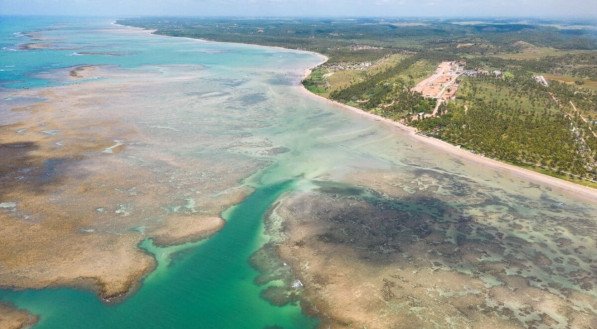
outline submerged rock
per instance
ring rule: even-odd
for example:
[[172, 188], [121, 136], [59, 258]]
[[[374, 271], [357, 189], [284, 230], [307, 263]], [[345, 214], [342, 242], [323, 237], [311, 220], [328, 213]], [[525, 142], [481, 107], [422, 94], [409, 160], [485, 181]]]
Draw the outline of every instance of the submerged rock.
[[0, 203], [0, 209], [12, 210], [12, 211], [16, 210], [17, 204], [16, 202], [2, 202], [4, 203]]
[[299, 299], [299, 295], [294, 291], [290, 290], [286, 287], [275, 286], [271, 286], [261, 292], [261, 297], [263, 298], [272, 304], [276, 306], [284, 306], [292, 303], [296, 303]]
[[304, 286], [302, 282], [301, 281], [297, 279], [298, 280], [296, 280], [292, 283], [291, 287], [295, 289], [299, 289], [303, 287]]

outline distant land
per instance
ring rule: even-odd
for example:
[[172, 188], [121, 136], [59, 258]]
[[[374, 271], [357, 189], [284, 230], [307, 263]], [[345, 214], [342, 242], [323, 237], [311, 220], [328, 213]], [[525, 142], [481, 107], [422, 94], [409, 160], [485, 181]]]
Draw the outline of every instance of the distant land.
[[288, 19], [138, 18], [119, 20], [121, 24], [156, 30], [157, 34], [198, 38], [219, 41], [247, 43], [308, 50], [326, 55], [330, 60], [313, 70], [303, 83], [311, 92], [417, 128], [421, 134], [438, 138], [473, 152], [587, 186], [597, 187], [597, 27], [590, 21], [566, 21], [527, 19], [395, 19], [385, 18], [325, 19]]

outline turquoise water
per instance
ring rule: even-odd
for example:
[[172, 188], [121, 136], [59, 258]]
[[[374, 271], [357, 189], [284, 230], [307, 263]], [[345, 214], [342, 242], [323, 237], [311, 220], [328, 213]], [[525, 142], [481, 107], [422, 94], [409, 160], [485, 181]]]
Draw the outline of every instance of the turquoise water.
[[[27, 17], [0, 17], [0, 48], [2, 55], [0, 66], [0, 86], [11, 88], [41, 87], [51, 85], [50, 81], [37, 77], [36, 74], [53, 69], [82, 65], [116, 65], [122, 68], [132, 68], [148, 65], [198, 64], [215, 68], [220, 67], [231, 68], [239, 66], [246, 67], [263, 65], [269, 58], [276, 56], [277, 52], [261, 48], [224, 44], [202, 44], [194, 40], [151, 37], [137, 33], [128, 34], [115, 32], [120, 27], [112, 25], [110, 20], [75, 18]], [[43, 39], [38, 43], [51, 44], [52, 48], [30, 51], [19, 51], [19, 45], [26, 44], [32, 41], [23, 33], [43, 31]], [[294, 60], [309, 60], [310, 56], [293, 52], [284, 52], [288, 65]], [[237, 60], [242, 53], [242, 61]], [[188, 47], [200, 48], [195, 50]]]
[[[78, 179], [105, 178], [106, 162], [139, 171], [151, 168], [151, 175], [115, 186], [109, 191], [121, 199], [96, 200], [67, 193], [80, 187], [78, 181], [66, 181], [66, 188], [49, 190], [48, 197], [68, 214], [79, 215], [76, 202], [82, 204], [94, 220], [93, 233], [136, 236], [171, 209], [192, 210], [183, 206], [193, 200], [201, 212], [201, 197], [221, 194], [219, 187], [247, 186], [255, 191], [241, 203], [223, 213], [228, 222], [224, 229], [205, 241], [159, 249], [146, 240], [139, 246], [155, 256], [159, 265], [130, 296], [117, 303], [105, 304], [91, 291], [68, 288], [17, 291], [0, 289], [0, 301], [8, 301], [41, 317], [35, 328], [260, 328], [279, 326], [287, 329], [316, 327], [318, 320], [304, 315], [299, 305], [273, 306], [259, 296], [266, 287], [253, 283], [258, 274], [251, 266], [248, 258], [270, 238], [263, 233], [263, 216], [278, 200], [296, 190], [311, 191], [314, 181], [338, 182], [373, 190], [385, 198], [398, 195], [437, 199], [456, 212], [483, 224], [489, 232], [498, 231], [523, 246], [548, 245], [543, 250], [556, 267], [560, 259], [569, 258], [575, 269], [588, 270], [595, 258], [594, 235], [597, 205], [545, 185], [447, 154], [413, 139], [399, 130], [352, 114], [301, 93], [296, 86], [304, 71], [321, 61], [313, 54], [252, 46], [203, 42], [194, 40], [156, 36], [115, 26], [108, 20], [67, 18], [0, 17], [0, 95], [0, 123], [11, 122], [24, 113], [7, 110], [19, 95], [43, 98], [47, 89], [90, 102], [53, 102], [59, 106], [71, 106], [87, 120], [100, 123], [107, 118], [130, 124], [138, 134], [120, 136], [116, 128], [114, 139], [122, 140], [127, 149], [119, 155], [92, 154], [73, 169], [84, 168]], [[507, 243], [499, 257], [507, 268], [510, 256], [525, 261], [525, 271], [511, 269], [523, 276], [543, 278], [542, 286], [570, 287], [583, 294], [578, 277], [561, 273], [532, 263], [533, 248], [522, 249]], [[79, 65], [106, 65], [100, 81], [58, 79], [61, 69]], [[38, 43], [50, 44], [48, 49], [20, 50], [18, 46], [33, 41], [27, 32], [40, 32]], [[95, 209], [119, 209], [123, 205], [131, 214], [126, 216], [98, 214]], [[467, 272], [477, 275], [484, 270], [483, 263], [476, 268]], [[597, 292], [595, 286], [585, 294], [593, 299]], [[70, 140], [59, 131], [52, 138]], [[230, 183], [228, 176], [245, 178]], [[582, 248], [588, 253], [570, 256]], [[563, 237], [570, 245], [560, 246]]]
[[[122, 302], [114, 304], [103, 303], [94, 292], [67, 288], [19, 291], [0, 290], [0, 301], [8, 301], [39, 316], [41, 321], [34, 328], [259, 328], [278, 326], [285, 328], [307, 328], [316, 326], [318, 320], [304, 315], [298, 304], [281, 307], [273, 306], [259, 296], [263, 288], [253, 282], [258, 274], [249, 263], [249, 257], [267, 240], [263, 235], [263, 216], [279, 196], [295, 184], [291, 181], [276, 179], [275, 183], [257, 184], [255, 191], [244, 202], [226, 211], [224, 216], [228, 223], [217, 235], [203, 242], [167, 248], [157, 248], [147, 241], [141, 246], [156, 256], [159, 267], [144, 280], [141, 288]], [[0, 64], [0, 86], [9, 89], [24, 89], [63, 85], [74, 82], [42, 78], [43, 73], [79, 65], [111, 65], [125, 70], [164, 64], [196, 64], [209, 69], [212, 75], [217, 76], [237, 67], [249, 68], [262, 66], [268, 61], [279, 68], [297, 61], [314, 61], [313, 56], [289, 52], [281, 56], [267, 49], [221, 44], [216, 45], [204, 44], [191, 40], [151, 37], [138, 33], [128, 34], [120, 32], [108, 21], [71, 18], [20, 18], [2, 17], [0, 23], [0, 45], [2, 49]], [[19, 51], [19, 45], [30, 41], [21, 32], [43, 31], [43, 35], [53, 46], [49, 49]], [[193, 47], [197, 48], [195, 53], [188, 54]]]
[[[260, 236], [263, 215], [280, 195], [293, 187], [293, 180], [260, 187], [242, 203], [226, 212], [225, 216], [229, 223], [222, 231], [198, 246], [182, 248], [185, 252], [174, 255], [174, 262], [164, 267], [166, 258], [162, 256], [162, 265], [144, 281], [142, 289], [123, 302], [115, 305], [104, 305], [93, 293], [71, 289], [47, 289], [39, 291], [14, 292], [4, 291], [0, 293], [2, 300], [9, 300], [34, 313], [43, 315], [41, 321], [35, 328], [243, 328], [262, 328], [270, 326], [280, 326], [284, 328], [305, 328], [314, 327], [318, 321], [303, 315], [298, 307], [275, 307], [259, 297], [261, 288], [252, 282], [257, 275], [247, 261], [251, 254], [258, 249], [263, 242]], [[169, 251], [150, 247], [151, 252], [160, 253]]]

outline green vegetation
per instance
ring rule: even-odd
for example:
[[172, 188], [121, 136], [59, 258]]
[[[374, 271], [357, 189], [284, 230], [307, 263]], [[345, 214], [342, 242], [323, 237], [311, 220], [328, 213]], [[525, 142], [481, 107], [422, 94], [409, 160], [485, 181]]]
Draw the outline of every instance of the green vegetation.
[[335, 91], [329, 95], [332, 99], [349, 104], [353, 104], [367, 110], [375, 110], [376, 113], [382, 115], [395, 119], [401, 119], [409, 115], [422, 112], [430, 113], [435, 106], [435, 100], [425, 99], [420, 94], [409, 91], [414, 85], [413, 71], [408, 71], [422, 60], [415, 55], [404, 59], [391, 67], [378, 73], [369, 76], [361, 82], [355, 83], [344, 89]]
[[309, 79], [306, 79], [303, 84], [310, 91], [314, 93], [319, 94], [325, 93], [326, 90], [324, 86], [325, 85], [324, 72], [322, 69], [316, 69], [309, 75]]
[[[302, 83], [311, 92], [417, 127], [421, 132], [485, 155], [576, 182], [597, 187], [597, 33], [590, 29], [568, 28], [560, 22], [542, 21], [520, 23], [500, 20], [463, 24], [454, 20], [324, 19], [213, 19], [182, 18], [140, 18], [119, 21], [123, 24], [154, 29], [160, 34], [276, 46], [319, 52], [329, 57], [328, 62], [315, 69]], [[498, 79], [491, 73], [475, 77], [461, 77], [461, 86], [454, 101], [440, 105], [437, 117], [430, 115], [437, 103], [411, 91], [412, 87], [432, 73], [441, 61], [461, 60], [466, 62], [466, 69], [489, 73], [498, 70], [504, 73]], [[549, 81], [549, 88], [534, 80], [534, 75], [544, 75]], [[588, 22], [577, 22], [579, 26], [592, 24]]]
[[595, 180], [597, 176], [595, 165], [597, 158], [597, 138], [592, 134], [588, 124], [582, 121], [563, 101], [567, 100], [561, 89], [561, 85], [546, 88], [523, 76], [507, 80], [491, 78], [468, 78], [461, 86], [458, 99], [448, 104], [444, 115], [413, 122], [414, 125], [427, 134], [485, 155], [519, 165], [540, 168], [545, 172], [577, 179]]
[[578, 29], [564, 29], [536, 24], [495, 20], [477, 24], [462, 24], [453, 20], [423, 19], [382, 19], [374, 18], [340, 19], [290, 18], [280, 19], [204, 18], [145, 18], [119, 20], [118, 23], [152, 29], [157, 29], [158, 34], [208, 39], [210, 40], [278, 46], [295, 49], [304, 49], [326, 54], [330, 59], [328, 64], [376, 61], [389, 55], [399, 53], [411, 54], [417, 52], [440, 51], [445, 57], [455, 53], [461, 56], [495, 56], [511, 53], [522, 53], [533, 47], [558, 50], [555, 54], [568, 55], [562, 51], [575, 50], [597, 50], [597, 37], [594, 31]]

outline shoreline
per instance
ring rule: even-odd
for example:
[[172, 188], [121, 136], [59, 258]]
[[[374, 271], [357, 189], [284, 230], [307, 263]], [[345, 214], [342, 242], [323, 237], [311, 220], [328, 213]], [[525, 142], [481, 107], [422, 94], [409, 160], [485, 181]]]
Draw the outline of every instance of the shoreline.
[[319, 58], [321, 61], [314, 66], [305, 70], [302, 78], [298, 85], [299, 89], [303, 95], [326, 102], [328, 105], [345, 110], [369, 120], [380, 122], [407, 133], [409, 137], [424, 143], [449, 154], [462, 158], [503, 171], [509, 172], [520, 178], [527, 179], [547, 186], [556, 188], [568, 194], [572, 193], [577, 197], [591, 201], [597, 201], [597, 189], [582, 185], [535, 171], [481, 155], [470, 151], [436, 138], [419, 134], [416, 128], [405, 125], [401, 123], [325, 97], [313, 93], [304, 87], [302, 80], [306, 79], [311, 73], [313, 69], [323, 64], [329, 60], [327, 56], [313, 51], [293, 49], [276, 46], [271, 46], [248, 43], [218, 41], [198, 38], [171, 36], [157, 33], [157, 30], [144, 29], [144, 28], [120, 24], [115, 21], [111, 24], [146, 32], [152, 35], [181, 38], [206, 42], [254, 46], [255, 47], [275, 49], [311, 54]]
[[[451, 155], [475, 162], [501, 171], [505, 171], [511, 173], [520, 178], [527, 179], [547, 186], [556, 188], [568, 194], [573, 194], [578, 197], [588, 201], [597, 201], [597, 189], [595, 189], [541, 173], [478, 154], [436, 138], [419, 134], [416, 128], [408, 126], [404, 124], [363, 110], [322, 96], [309, 91], [302, 83], [299, 83], [298, 88], [303, 95], [325, 102], [329, 105], [349, 112], [372, 121], [380, 122], [406, 133], [408, 137], [424, 143]], [[325, 61], [312, 68], [305, 70], [303, 80], [309, 76], [314, 68], [324, 63]], [[326, 56], [318, 54], [326, 58]]]
[[220, 41], [202, 38], [196, 38], [181, 36], [172, 36], [165, 34], [160, 34], [157, 29], [149, 29], [133, 26], [120, 24], [114, 21], [110, 24], [117, 26], [122, 27], [129, 29], [134, 29], [151, 35], [164, 37], [185, 39], [195, 41], [199, 41], [205, 43], [213, 43], [235, 45], [241, 45], [261, 48], [281, 50], [285, 52], [295, 52], [314, 55], [318, 57], [323, 61], [317, 65], [317, 66], [328, 61], [329, 59], [328, 57], [322, 54], [302, 49], [297, 49], [287, 48], [280, 46], [261, 45], [256, 43], [240, 42]]
[[[492, 170], [505, 173], [511, 177], [538, 183], [544, 187], [554, 188], [554, 193], [562, 194], [595, 203], [597, 199], [597, 190], [558, 178], [547, 175], [471, 152], [439, 139], [419, 134], [415, 128], [403, 124], [324, 97], [311, 92], [299, 82], [296, 86], [298, 92], [306, 97], [325, 102], [336, 109], [347, 111], [351, 115], [357, 115], [367, 120], [376, 121], [384, 125], [388, 125], [398, 133], [400, 138], [412, 138], [444, 153], [448, 156], [464, 159], [473, 164], [478, 164], [491, 167]], [[317, 290], [307, 289], [301, 297], [301, 307], [304, 313], [316, 317], [321, 321], [318, 328], [323, 328], [334, 325], [337, 313], [333, 313], [333, 308], [319, 296]], [[295, 278], [313, 287], [313, 279], [308, 274], [312, 273], [298, 258], [295, 244], [290, 243], [291, 240], [286, 240], [280, 244], [276, 250], [277, 257], [288, 263]], [[302, 79], [306, 78], [314, 68], [326, 61], [327, 57], [321, 54], [310, 52], [322, 60], [309, 69], [304, 70]], [[274, 213], [289, 196], [283, 196], [273, 207]], [[268, 47], [259, 45], [247, 44], [251, 46]], [[272, 220], [266, 216], [265, 221]], [[427, 272], [423, 272], [424, 275], [431, 275]]]

